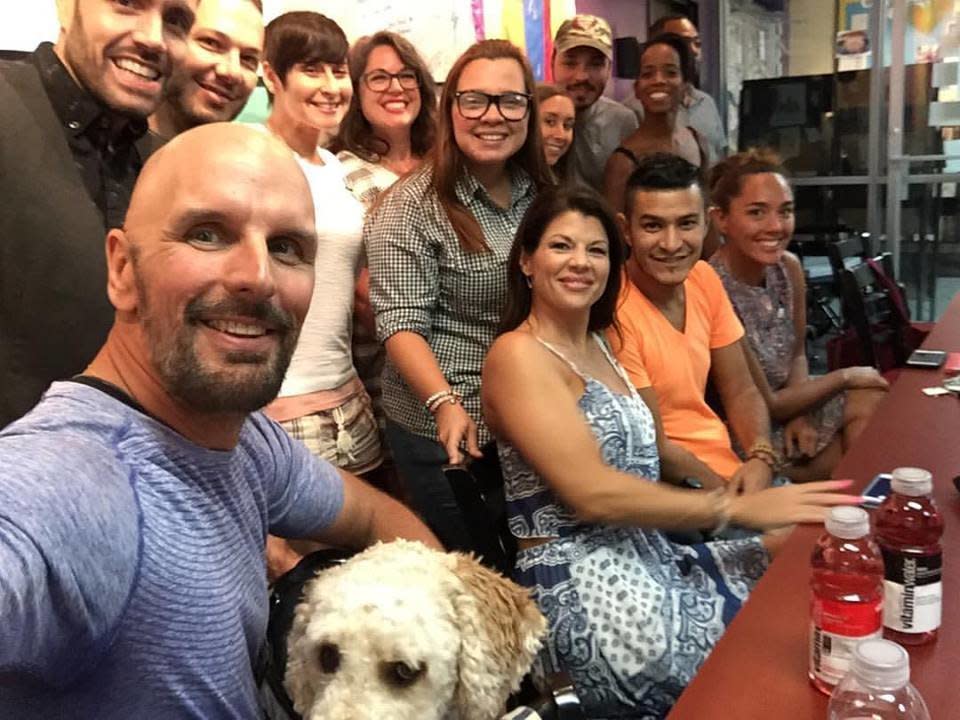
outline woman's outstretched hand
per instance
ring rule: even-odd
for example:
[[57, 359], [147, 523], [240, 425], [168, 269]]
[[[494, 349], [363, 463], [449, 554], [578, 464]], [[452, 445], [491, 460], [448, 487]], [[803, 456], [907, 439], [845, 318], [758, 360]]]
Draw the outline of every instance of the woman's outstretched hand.
[[764, 530], [800, 523], [820, 523], [825, 520], [831, 507], [841, 505], [858, 505], [862, 497], [838, 492], [849, 488], [853, 480], [830, 480], [800, 484], [792, 484], [763, 490], [759, 492], [734, 496], [730, 502], [731, 521], [743, 526]]

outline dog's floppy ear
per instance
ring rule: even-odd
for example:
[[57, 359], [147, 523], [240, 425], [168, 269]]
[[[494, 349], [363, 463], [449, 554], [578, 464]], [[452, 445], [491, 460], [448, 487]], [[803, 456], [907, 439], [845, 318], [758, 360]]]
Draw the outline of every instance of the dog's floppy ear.
[[461, 634], [461, 646], [459, 660], [459, 679], [455, 700], [460, 720], [492, 720], [500, 716], [509, 693], [517, 689], [540, 647], [546, 621], [526, 590], [483, 566], [474, 557], [457, 553], [449, 555], [453, 572], [460, 580], [453, 601]]

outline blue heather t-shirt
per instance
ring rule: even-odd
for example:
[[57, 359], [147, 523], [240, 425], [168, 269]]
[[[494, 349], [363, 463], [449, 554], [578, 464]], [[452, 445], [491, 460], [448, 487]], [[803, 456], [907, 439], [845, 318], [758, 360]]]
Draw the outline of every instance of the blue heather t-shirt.
[[237, 447], [229, 452], [204, 449], [128, 405], [93, 387], [67, 382], [54, 384], [32, 413], [0, 432], [0, 718], [83, 718], [137, 720], [259, 718], [252, 667], [265, 634], [268, 614], [264, 547], [268, 531], [284, 537], [308, 537], [332, 523], [343, 506], [343, 485], [335, 468], [315, 458], [262, 414], [254, 413], [243, 426]]

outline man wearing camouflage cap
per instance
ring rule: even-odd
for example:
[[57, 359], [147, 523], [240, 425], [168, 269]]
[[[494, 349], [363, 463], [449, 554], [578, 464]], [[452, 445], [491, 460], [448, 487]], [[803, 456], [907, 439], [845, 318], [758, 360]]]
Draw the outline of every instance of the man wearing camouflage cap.
[[639, 122], [632, 110], [602, 95], [612, 71], [612, 34], [609, 24], [602, 18], [590, 15], [577, 15], [562, 24], [555, 35], [552, 63], [554, 80], [574, 102], [576, 113], [574, 140], [571, 150], [573, 157], [573, 176], [576, 181], [598, 190], [602, 187], [603, 173], [607, 160], [622, 140], [637, 128]]

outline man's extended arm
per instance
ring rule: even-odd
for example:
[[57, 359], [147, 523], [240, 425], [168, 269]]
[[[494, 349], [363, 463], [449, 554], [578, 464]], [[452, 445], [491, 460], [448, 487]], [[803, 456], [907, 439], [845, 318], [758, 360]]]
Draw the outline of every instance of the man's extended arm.
[[362, 549], [379, 541], [388, 541], [400, 538], [418, 540], [435, 549], [444, 550], [441, 544], [428, 528], [413, 512], [396, 500], [381, 492], [349, 473], [340, 471], [344, 486], [344, 496], [342, 509], [333, 523], [312, 538], [317, 541], [333, 545], [355, 549]]

